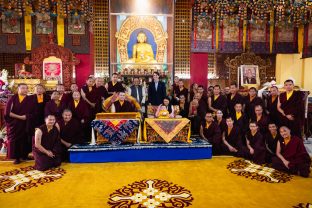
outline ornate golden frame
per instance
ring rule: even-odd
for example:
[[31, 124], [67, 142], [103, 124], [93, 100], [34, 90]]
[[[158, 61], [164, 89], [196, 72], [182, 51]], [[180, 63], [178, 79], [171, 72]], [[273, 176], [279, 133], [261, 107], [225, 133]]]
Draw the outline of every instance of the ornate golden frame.
[[152, 16], [130, 16], [125, 20], [121, 26], [120, 30], [116, 33], [115, 37], [117, 38], [117, 49], [120, 56], [120, 61], [121, 63], [125, 63], [129, 60], [127, 49], [127, 45], [129, 41], [131, 33], [135, 30], [141, 28], [147, 29], [148, 30], [153, 34], [155, 42], [156, 42], [157, 46], [156, 59], [157, 63], [164, 63], [165, 53], [166, 55], [167, 42], [168, 34], [163, 29], [161, 22], [157, 20], [158, 19]]

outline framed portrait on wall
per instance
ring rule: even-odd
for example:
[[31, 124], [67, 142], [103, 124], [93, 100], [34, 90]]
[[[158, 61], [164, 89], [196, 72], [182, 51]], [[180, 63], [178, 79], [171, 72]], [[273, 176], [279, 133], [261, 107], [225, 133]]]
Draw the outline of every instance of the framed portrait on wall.
[[239, 70], [238, 77], [238, 81], [239, 79], [240, 86], [251, 85], [260, 85], [260, 82], [259, 69], [257, 65], [241, 65], [238, 70]]
[[73, 18], [68, 20], [68, 24], [67, 29], [68, 35], [85, 35], [86, 26], [84, 22], [79, 19], [73, 19]]
[[43, 79], [49, 81], [53, 80], [57, 80], [59, 84], [63, 83], [62, 76], [62, 63], [61, 59], [52, 56], [45, 59], [44, 58], [43, 65]]
[[48, 34], [53, 33], [53, 20], [49, 19], [45, 20], [36, 18], [35, 30], [37, 35]]

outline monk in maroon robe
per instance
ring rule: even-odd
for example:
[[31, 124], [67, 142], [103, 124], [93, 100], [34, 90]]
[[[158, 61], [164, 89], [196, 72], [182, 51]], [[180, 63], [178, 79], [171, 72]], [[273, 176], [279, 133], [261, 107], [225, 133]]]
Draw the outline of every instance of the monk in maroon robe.
[[117, 73], [113, 73], [112, 75], [112, 79], [109, 83], [108, 81], [107, 90], [110, 96], [111, 95], [114, 93], [119, 92], [126, 90], [123, 88], [125, 87], [123, 87], [121, 82], [118, 82], [118, 75]]
[[56, 91], [59, 92], [59, 97], [60, 105], [66, 107], [68, 104], [70, 97], [71, 96], [65, 93], [65, 88], [63, 84], [58, 84], [56, 87]]
[[204, 121], [205, 120], [205, 116], [208, 111], [208, 107], [207, 100], [208, 98], [206, 96], [202, 95], [199, 100], [198, 103], [197, 112], [197, 116], [199, 116], [201, 121]]
[[270, 94], [266, 99], [266, 109], [270, 120], [279, 126], [279, 122], [280, 114], [277, 108], [278, 100], [278, 88], [276, 86], [272, 86], [270, 89]]
[[242, 140], [240, 130], [237, 126], [234, 125], [234, 122], [232, 118], [230, 117], [229, 116], [226, 120], [226, 127], [222, 137], [223, 145], [222, 144], [223, 153], [229, 155], [241, 157], [242, 155]]
[[[241, 103], [237, 103], [236, 105], [235, 103], [235, 109], [234, 113], [231, 114], [231, 116], [234, 122], [234, 125], [238, 127], [240, 130], [242, 135], [246, 135], [245, 134], [248, 130], [248, 125], [249, 121], [245, 114], [242, 111], [243, 106], [242, 105]], [[245, 143], [245, 142], [246, 141], [242, 142]]]
[[298, 138], [297, 136], [291, 135], [290, 129], [285, 126], [280, 127], [280, 132], [282, 139], [277, 142], [277, 148], [276, 153], [277, 157], [272, 157], [272, 167], [277, 170], [284, 171], [291, 174], [296, 174], [305, 177], [309, 177], [311, 163], [311, 159], [308, 154], [303, 143], [302, 139]]
[[245, 97], [245, 111], [244, 111], [246, 114], [248, 119], [250, 119], [254, 117], [255, 115], [255, 106], [260, 105], [263, 107], [264, 106], [263, 101], [260, 97], [257, 96], [257, 92], [256, 88], [252, 87], [249, 90], [249, 95]]
[[45, 116], [44, 115], [44, 111], [46, 103], [50, 101], [50, 97], [45, 93], [45, 89], [43, 85], [39, 84], [35, 86], [35, 94], [31, 95], [30, 96], [30, 97], [32, 100], [35, 107], [35, 113], [33, 123], [33, 128], [38, 127], [44, 124], [44, 120]]
[[286, 126], [291, 129], [291, 133], [296, 136], [300, 138], [302, 138], [301, 133], [302, 127], [303, 129], [304, 119], [304, 108], [305, 110], [303, 99], [303, 93], [299, 91], [295, 91], [293, 90], [294, 86], [294, 84], [292, 80], [286, 80], [284, 83], [284, 87], [286, 91], [286, 92], [281, 93], [279, 97], [277, 108], [281, 115], [280, 118], [280, 125]]
[[91, 129], [90, 122], [91, 122], [89, 109], [88, 105], [81, 97], [80, 93], [78, 91], [73, 93], [73, 101], [70, 102], [68, 106], [69, 109], [71, 110], [73, 117], [74, 118], [78, 120], [84, 132], [84, 140], [85, 142], [89, 141], [89, 140], [91, 136]]
[[243, 97], [239, 94], [238, 95], [238, 91], [237, 84], [236, 83], [232, 83], [230, 86], [230, 93], [227, 97], [227, 105], [229, 114], [232, 115], [235, 113], [235, 109], [234, 108], [237, 103], [242, 103], [240, 104], [244, 105], [244, 101]]
[[216, 113], [216, 115], [215, 120], [219, 127], [221, 131], [221, 133], [222, 135], [225, 130], [227, 126], [226, 121], [227, 120], [223, 118], [223, 114], [221, 110], [218, 110]]
[[134, 106], [129, 101], [125, 100], [125, 92], [119, 92], [118, 96], [118, 100], [113, 103], [112, 106], [111, 112], [136, 112], [136, 110]]
[[66, 94], [67, 99], [67, 103], [66, 107], [68, 107], [69, 103], [73, 100], [72, 94], [74, 93], [72, 92], [79, 91], [78, 85], [74, 83], [72, 85], [71, 83], [70, 89], [71, 91], [70, 92]]
[[32, 99], [27, 95], [28, 91], [28, 88], [26, 84], [18, 84], [18, 93], [12, 96], [7, 103], [6, 108], [5, 115], [4, 117], [6, 122], [8, 142], [8, 158], [15, 159], [14, 164], [19, 164], [21, 158], [27, 159], [28, 154], [31, 150], [31, 141], [27, 140], [29, 139], [30, 122], [33, 121], [34, 110], [34, 106], [32, 106]]
[[54, 91], [51, 96], [51, 100], [50, 101], [46, 103], [44, 113], [45, 117], [49, 115], [55, 115], [57, 120], [60, 120], [62, 117], [62, 112], [66, 107], [66, 102], [62, 102], [59, 98], [59, 93], [58, 91]]
[[276, 156], [277, 141], [281, 140], [282, 139], [280, 134], [277, 129], [277, 125], [274, 123], [270, 122], [268, 126], [269, 131], [265, 134], [265, 138], [266, 152], [266, 161], [267, 163], [271, 163], [272, 161], [272, 157]]
[[216, 155], [221, 154], [222, 150], [221, 144], [222, 144], [221, 132], [219, 127], [217, 123], [213, 121], [213, 118], [212, 113], [208, 112], [207, 114], [206, 112], [205, 120], [202, 124], [200, 128], [200, 135], [203, 139], [207, 140], [210, 144], [212, 144], [213, 155]]
[[246, 139], [246, 145], [247, 147], [243, 149], [243, 156], [247, 159], [252, 161], [257, 164], [264, 164], [265, 162], [266, 155], [266, 151], [264, 139], [262, 135], [258, 129], [257, 123], [255, 122], [250, 122], [249, 127], [250, 131], [246, 133], [245, 137]]
[[100, 101], [98, 101], [100, 98], [97, 93], [96, 87], [93, 85], [95, 85], [95, 81], [93, 77], [89, 77], [86, 82], [86, 86], [85, 84], [81, 89], [81, 96], [83, 99], [88, 105], [90, 115], [92, 120], [94, 119], [97, 112], [97, 103]]
[[58, 120], [58, 124], [60, 128], [60, 136], [62, 144], [68, 148], [71, 146], [75, 144], [79, 144], [83, 142], [83, 135], [84, 137], [83, 131], [81, 128], [81, 126], [78, 120], [72, 117], [72, 113], [71, 110], [67, 109], [66, 108], [63, 112], [62, 117], [63, 117], [59, 122]]
[[56, 119], [54, 115], [48, 115], [45, 120], [45, 124], [36, 129], [33, 145], [33, 154], [35, 161], [35, 169], [42, 171], [44, 171], [51, 168], [60, 166], [61, 164], [61, 141], [59, 137], [59, 129], [55, 126]]
[[185, 95], [183, 96], [187, 99], [185, 100], [188, 100], [188, 89], [184, 87], [184, 85], [183, 80], [180, 79], [178, 83], [178, 87], [176, 89], [175, 87], [174, 93], [174, 97], [173, 102], [174, 100], [173, 104], [178, 104], [179, 99], [180, 95]]
[[257, 124], [262, 135], [265, 135], [267, 133], [268, 129], [269, 120], [268, 116], [264, 114], [263, 109], [264, 108], [260, 105], [256, 105], [258, 106], [255, 106], [255, 114], [251, 119], [251, 121], [257, 122]]
[[97, 101], [96, 106], [97, 113], [103, 112], [102, 106], [102, 102], [109, 97], [108, 91], [107, 90], [104, 86], [104, 79], [99, 77], [100, 78], [96, 78], [95, 83], [95, 89], [97, 97]]
[[224, 119], [227, 115], [227, 98], [223, 95], [221, 93], [221, 89], [219, 85], [215, 85], [213, 88], [213, 94], [212, 96], [208, 98], [208, 106], [210, 111], [215, 113], [219, 110], [222, 111]]

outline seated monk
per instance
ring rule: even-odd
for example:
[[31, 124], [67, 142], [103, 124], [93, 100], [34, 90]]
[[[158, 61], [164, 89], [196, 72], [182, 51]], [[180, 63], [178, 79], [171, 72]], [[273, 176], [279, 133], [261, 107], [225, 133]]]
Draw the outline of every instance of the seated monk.
[[254, 121], [250, 122], [249, 127], [250, 131], [246, 133], [246, 142], [247, 148], [244, 148], [243, 153], [244, 158], [245, 158], [252, 161], [257, 164], [263, 164], [265, 163], [266, 151], [264, 140], [264, 139], [258, 128], [257, 122], [252, 122]]
[[275, 123], [269, 122], [268, 126], [268, 130], [269, 130], [265, 135], [266, 154], [266, 161], [267, 163], [271, 163], [272, 161], [272, 157], [276, 156], [276, 152], [277, 142], [278, 141], [282, 139], [281, 136], [278, 131], [277, 126]]
[[136, 112], [136, 110], [134, 106], [129, 101], [125, 100], [126, 97], [125, 92], [119, 92], [118, 95], [118, 100], [113, 103], [111, 108], [111, 112], [113, 113], [118, 112]]
[[63, 111], [62, 118], [58, 123], [60, 130], [60, 136], [62, 144], [67, 148], [75, 144], [79, 144], [83, 142], [83, 138], [84, 134], [83, 130], [81, 127], [81, 125], [77, 119], [73, 118], [72, 113], [72, 111], [68, 109], [66, 109]]
[[170, 103], [170, 99], [167, 97], [165, 97], [162, 104], [158, 106], [157, 110], [155, 114], [155, 117], [158, 118], [174, 118], [174, 110], [171, 104]]
[[299, 175], [303, 177], [309, 177], [311, 161], [309, 155], [306, 150], [302, 140], [296, 136], [291, 134], [290, 129], [283, 125], [280, 129], [280, 133], [282, 138], [277, 143], [276, 157], [272, 157], [272, 167], [277, 170], [284, 171], [291, 174], [295, 174]]
[[238, 156], [238, 157], [242, 155], [242, 141], [239, 127], [235, 126], [234, 127], [234, 122], [232, 118], [231, 117], [227, 117], [229, 118], [226, 118], [226, 127], [223, 134], [222, 138], [223, 142], [223, 153], [226, 154], [234, 156]]
[[61, 141], [59, 138], [59, 129], [55, 126], [56, 118], [54, 115], [48, 115], [45, 119], [45, 124], [36, 129], [35, 134], [33, 145], [33, 154], [35, 162], [35, 169], [42, 171], [46, 170], [50, 168], [56, 167], [61, 165]]
[[211, 112], [207, 112], [209, 113], [206, 113], [205, 120], [200, 127], [200, 135], [203, 139], [207, 140], [211, 145], [212, 143], [212, 149], [213, 155], [221, 154], [221, 144], [222, 140], [221, 131], [217, 123], [213, 121], [213, 117]]

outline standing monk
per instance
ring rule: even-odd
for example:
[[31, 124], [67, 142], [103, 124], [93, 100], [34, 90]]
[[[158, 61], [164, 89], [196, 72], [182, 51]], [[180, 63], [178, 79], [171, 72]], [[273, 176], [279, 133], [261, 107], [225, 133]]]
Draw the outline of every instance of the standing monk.
[[56, 88], [56, 91], [59, 92], [59, 99], [61, 106], [67, 106], [67, 105], [69, 101], [69, 99], [68, 101], [69, 97], [66, 93], [65, 95], [65, 88], [63, 84], [58, 84]]
[[79, 122], [84, 132], [84, 141], [88, 141], [91, 136], [91, 130], [90, 121], [91, 123], [89, 108], [88, 109], [88, 105], [83, 99], [82, 101], [81, 96], [79, 92], [78, 91], [73, 93], [73, 102], [72, 100], [69, 104], [69, 108], [71, 111], [73, 115], [73, 118], [77, 119]]
[[18, 84], [18, 93], [10, 98], [6, 106], [5, 118], [7, 130], [7, 135], [9, 144], [8, 147], [8, 158], [15, 159], [13, 164], [19, 164], [21, 158], [27, 158], [28, 154], [31, 150], [31, 142], [28, 141], [28, 129], [29, 123], [32, 119], [32, 110], [35, 108], [32, 105], [32, 99], [27, 96], [28, 91], [28, 87], [25, 83]]
[[286, 80], [284, 83], [284, 87], [286, 91], [280, 94], [277, 106], [278, 111], [281, 113], [280, 120], [280, 125], [286, 126], [291, 129], [291, 133], [299, 137], [300, 138], [302, 138], [301, 134], [302, 126], [303, 128], [304, 116], [304, 107], [303, 96], [301, 92], [299, 91], [295, 91], [293, 90], [294, 86], [294, 84], [293, 80]]
[[55, 125], [56, 119], [54, 115], [48, 115], [45, 119], [45, 124], [36, 129], [33, 146], [33, 153], [35, 161], [35, 169], [42, 171], [44, 171], [50, 168], [56, 167], [61, 165], [61, 141], [59, 137], [59, 130]]
[[232, 83], [230, 86], [230, 94], [227, 95], [227, 105], [229, 114], [231, 115], [235, 114], [235, 108], [234, 110], [235, 104], [240, 103], [241, 103], [243, 106], [244, 102], [243, 98], [238, 92], [237, 84], [236, 83]]
[[245, 97], [245, 111], [244, 111], [247, 115], [248, 119], [250, 119], [254, 117], [255, 115], [255, 106], [260, 105], [263, 107], [263, 102], [261, 98], [257, 96], [257, 92], [256, 88], [252, 87], [249, 89], [249, 93], [248, 96]]
[[59, 97], [59, 93], [58, 91], [54, 91], [51, 96], [51, 100], [50, 101], [46, 103], [44, 112], [45, 117], [49, 115], [55, 115], [57, 120], [60, 120], [62, 117], [62, 112], [65, 108], [65, 102], [62, 103]]
[[212, 96], [208, 98], [208, 104], [209, 108], [211, 111], [216, 113], [218, 110], [222, 111], [224, 117], [226, 117], [227, 113], [227, 98], [223, 95], [221, 95], [221, 87], [219, 85], [215, 85], [213, 88], [213, 94]]
[[107, 86], [107, 90], [109, 95], [112, 95], [117, 92], [124, 91], [124, 87], [123, 87], [121, 82], [118, 82], [118, 75], [117, 73], [113, 73], [112, 76], [112, 78], [110, 82], [108, 82]]
[[279, 126], [279, 122], [280, 114], [277, 108], [278, 100], [278, 94], [279, 92], [277, 87], [276, 86], [272, 86], [270, 89], [270, 95], [267, 97], [266, 102], [266, 109], [270, 120], [272, 121]]

